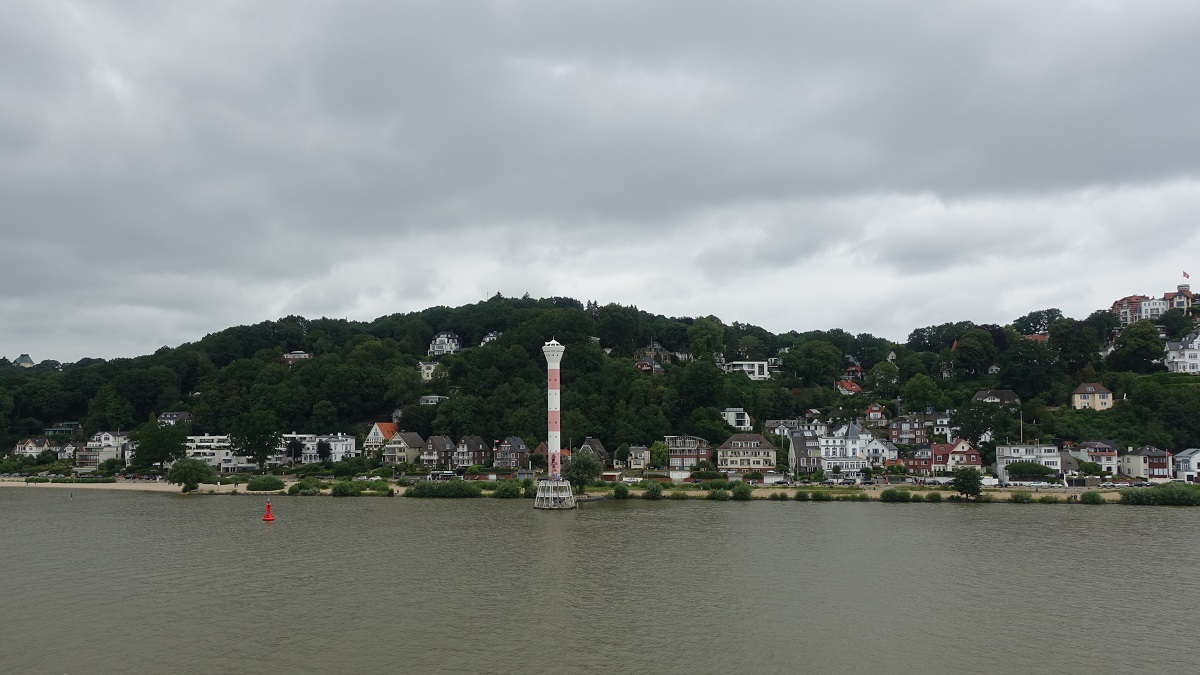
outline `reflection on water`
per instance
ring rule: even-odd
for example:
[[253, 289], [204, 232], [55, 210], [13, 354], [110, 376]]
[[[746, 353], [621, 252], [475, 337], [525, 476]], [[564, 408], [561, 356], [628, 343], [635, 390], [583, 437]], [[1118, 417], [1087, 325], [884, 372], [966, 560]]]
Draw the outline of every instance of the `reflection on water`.
[[618, 502], [589, 504], [574, 512], [536, 512], [526, 500], [461, 500], [275, 498], [275, 524], [261, 522], [264, 498], [0, 488], [0, 564], [5, 585], [0, 673], [393, 671], [419, 673], [565, 673], [588, 672], [730, 673], [997, 673], [1196, 672], [1200, 659], [1175, 632], [1190, 624], [1198, 594], [1186, 581], [1200, 572], [1194, 510], [1108, 506], [813, 503]]

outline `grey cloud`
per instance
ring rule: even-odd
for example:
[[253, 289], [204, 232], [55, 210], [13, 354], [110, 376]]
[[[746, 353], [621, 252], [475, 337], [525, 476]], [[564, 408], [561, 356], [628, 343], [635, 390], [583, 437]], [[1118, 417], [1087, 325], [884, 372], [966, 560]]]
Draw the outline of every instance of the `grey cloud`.
[[[675, 314], [722, 314], [746, 322], [859, 322], [855, 330], [895, 330], [973, 306], [925, 299], [939, 287], [959, 288], [959, 270], [1102, 259], [1117, 265], [1109, 291], [1129, 286], [1140, 268], [1112, 250], [1162, 256], [1155, 237], [1179, 241], [1195, 196], [1200, 141], [1192, 64], [1200, 61], [1193, 4], [989, 2], [696, 5], [692, 3], [308, 3], [22, 2], [0, 10], [0, 190], [5, 265], [0, 266], [0, 352], [20, 352], [26, 341], [45, 334], [46, 349], [72, 357], [119, 354], [137, 344], [112, 324], [81, 345], [67, 332], [39, 333], [46, 306], [66, 307], [63, 326], [85, 327], [84, 311], [156, 325], [143, 339], [149, 347], [198, 338], [194, 331], [271, 318], [271, 312], [369, 315], [474, 300], [490, 291], [593, 297]], [[801, 287], [833, 295], [882, 287], [902, 311], [791, 311], [769, 288]], [[988, 300], [1004, 308], [1042, 299], [1031, 281]]]

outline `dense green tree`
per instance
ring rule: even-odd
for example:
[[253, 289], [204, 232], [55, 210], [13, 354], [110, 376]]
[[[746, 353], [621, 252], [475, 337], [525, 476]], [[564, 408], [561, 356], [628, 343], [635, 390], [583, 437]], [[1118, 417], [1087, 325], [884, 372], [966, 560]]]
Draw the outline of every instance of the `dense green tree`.
[[588, 448], [580, 448], [572, 453], [566, 460], [562, 472], [563, 477], [571, 484], [576, 493], [582, 494], [586, 486], [599, 477], [603, 470], [603, 465], [599, 458]]
[[88, 414], [84, 424], [85, 433], [90, 434], [104, 430], [117, 430], [130, 429], [134, 423], [134, 410], [131, 404], [117, 394], [115, 386], [111, 384], [105, 384], [98, 392], [88, 405]]
[[200, 460], [188, 458], [180, 460], [174, 463], [168, 473], [167, 478], [170, 483], [183, 485], [182, 492], [189, 492], [197, 490], [200, 483], [214, 483], [218, 478], [212, 466]]
[[884, 360], [877, 363], [869, 370], [865, 379], [865, 384], [868, 391], [877, 398], [892, 399], [899, 395], [900, 387], [900, 370], [894, 365]]
[[157, 465], [161, 468], [166, 463], [181, 459], [185, 454], [188, 431], [185, 427], [173, 425], [160, 425], [156, 420], [155, 416], [151, 415], [146, 423], [131, 432], [130, 439], [137, 443], [133, 462], [139, 466], [148, 466]]
[[694, 321], [688, 330], [688, 340], [691, 352], [695, 358], [703, 360], [708, 357], [725, 351], [724, 338], [724, 327], [716, 317], [701, 317]]
[[1163, 369], [1161, 364], [1156, 362], [1162, 360], [1165, 350], [1156, 327], [1151, 321], [1137, 321], [1127, 326], [1116, 339], [1114, 351], [1108, 356], [1108, 364], [1112, 369], [1129, 371], [1143, 374]]
[[301, 461], [302, 459], [304, 448], [304, 443], [298, 438], [294, 437], [289, 439], [285, 446], [286, 451], [286, 455], [290, 462], [297, 463]]
[[257, 410], [244, 413], [238, 418], [230, 435], [231, 444], [238, 454], [249, 457], [259, 465], [260, 470], [264, 468], [267, 460], [278, 450], [282, 436], [281, 425], [273, 412], [266, 410]]
[[1059, 361], [1051, 349], [1036, 341], [1019, 338], [1010, 344], [1009, 348], [1000, 356], [1000, 381], [1002, 385], [1015, 391], [1024, 399], [1029, 399], [1049, 389], [1061, 374]]
[[993, 438], [1002, 440], [1013, 437], [1018, 425], [1016, 412], [1005, 405], [985, 402], [970, 401], [965, 404], [957, 407], [951, 415], [950, 422], [951, 426], [959, 430], [959, 435], [976, 447], [990, 434]]
[[962, 467], [954, 469], [954, 476], [951, 485], [957, 492], [968, 499], [977, 498], [982, 494], [982, 476], [980, 472], [974, 468]]
[[1156, 323], [1164, 329], [1169, 340], [1179, 340], [1192, 332], [1195, 327], [1195, 322], [1192, 316], [1186, 313], [1181, 308], [1171, 308], [1164, 313]]
[[965, 332], [963, 336], [959, 338], [953, 350], [953, 362], [959, 372], [972, 375], [977, 377], [985, 373], [989, 366], [994, 365], [998, 353], [990, 333], [977, 327]]
[[800, 381], [805, 386], [830, 386], [844, 373], [844, 355], [837, 347], [827, 341], [813, 340], [802, 344], [788, 352], [783, 359], [783, 368]]
[[1104, 343], [1108, 343], [1116, 333], [1120, 327], [1120, 319], [1115, 313], [1109, 310], [1096, 310], [1083, 321], [1093, 329], [1100, 340]]
[[1069, 373], [1076, 373], [1087, 364], [1099, 362], [1099, 350], [1103, 345], [1094, 328], [1086, 323], [1067, 318], [1055, 320], [1050, 326], [1047, 346], [1056, 353], [1063, 365]]
[[1013, 327], [1022, 335], [1045, 334], [1052, 324], [1064, 316], [1058, 308], [1051, 308], [1032, 312], [1013, 321]]
[[663, 441], [656, 441], [648, 447], [651, 467], [659, 468], [668, 466], [669, 462], [669, 449]]
[[920, 373], [908, 380], [901, 389], [900, 395], [905, 409], [909, 411], [922, 411], [941, 407], [941, 394], [935, 382], [925, 374]]
[[316, 454], [320, 462], [328, 462], [332, 455], [332, 446], [324, 439], [318, 441], [316, 448]]

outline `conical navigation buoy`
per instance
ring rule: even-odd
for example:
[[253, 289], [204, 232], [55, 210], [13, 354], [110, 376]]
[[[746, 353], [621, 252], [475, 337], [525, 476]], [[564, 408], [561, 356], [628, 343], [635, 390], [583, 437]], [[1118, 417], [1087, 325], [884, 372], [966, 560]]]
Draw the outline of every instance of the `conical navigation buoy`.
[[271, 512], [271, 503], [269, 499], [266, 503], [266, 512], [262, 519], [263, 521], [268, 522], [273, 522], [275, 519]]

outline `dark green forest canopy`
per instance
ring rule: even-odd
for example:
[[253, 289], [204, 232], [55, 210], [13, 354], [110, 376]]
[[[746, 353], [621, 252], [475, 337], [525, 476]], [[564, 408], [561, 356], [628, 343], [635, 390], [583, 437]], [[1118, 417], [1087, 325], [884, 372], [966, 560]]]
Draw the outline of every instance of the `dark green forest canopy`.
[[[1150, 444], [1174, 450], [1200, 445], [1200, 379], [1162, 372], [1157, 327], [1141, 321], [1119, 331], [1110, 312], [1098, 312], [1079, 322], [1056, 310], [1040, 310], [1004, 326], [957, 322], [915, 329], [904, 343], [836, 329], [775, 334], [757, 326], [707, 317], [665, 317], [633, 307], [562, 298], [496, 297], [475, 304], [385, 316], [369, 322], [290, 316], [249, 326], [232, 327], [190, 343], [134, 358], [39, 364], [25, 369], [0, 360], [0, 434], [4, 449], [61, 421], [81, 421], [84, 432], [132, 429], [158, 413], [175, 410], [193, 413], [191, 433], [230, 433], [247, 414], [277, 421], [278, 431], [363, 434], [372, 422], [389, 420], [401, 410], [401, 427], [421, 434], [478, 435], [488, 439], [521, 436], [532, 446], [545, 437], [546, 375], [541, 346], [551, 338], [565, 344], [562, 404], [564, 442], [596, 436], [608, 447], [650, 443], [669, 434], [695, 434], [717, 444], [733, 432], [720, 415], [725, 407], [744, 407], [760, 430], [766, 420], [791, 418], [812, 407], [850, 419], [877, 402], [892, 414], [963, 407], [979, 389], [1012, 389], [1022, 397], [1022, 407], [974, 418], [973, 424], [990, 426], [1000, 440], [1017, 435], [1022, 415], [1026, 438], [1079, 440], [1114, 439], [1124, 446]], [[1069, 393], [1081, 382], [1103, 382], [1119, 401], [1111, 412], [1069, 410]], [[464, 350], [441, 358], [434, 380], [423, 382], [418, 371], [434, 335], [442, 330], [457, 333]], [[714, 361], [714, 354], [729, 360], [772, 361], [774, 378], [754, 382], [742, 374], [727, 375]], [[662, 375], [643, 374], [635, 366], [636, 351], [657, 342]], [[835, 388], [851, 365], [863, 368], [863, 393], [844, 397]], [[1167, 316], [1171, 335], [1193, 328], [1192, 316]], [[450, 397], [434, 407], [417, 403], [428, 393]], [[281, 358], [290, 351], [313, 354], [290, 365]], [[1049, 336], [1041, 341], [1027, 339], [1017, 325]], [[489, 333], [500, 333], [498, 340], [479, 346]]]

